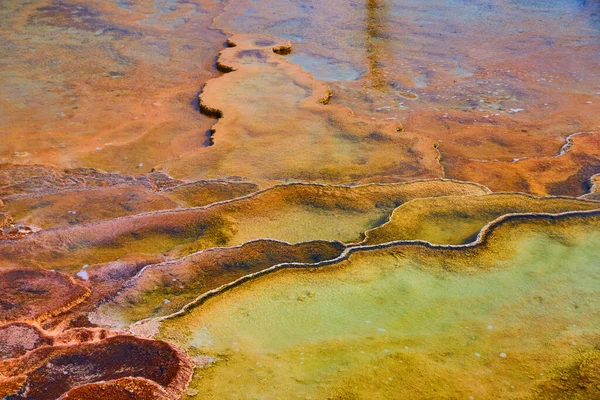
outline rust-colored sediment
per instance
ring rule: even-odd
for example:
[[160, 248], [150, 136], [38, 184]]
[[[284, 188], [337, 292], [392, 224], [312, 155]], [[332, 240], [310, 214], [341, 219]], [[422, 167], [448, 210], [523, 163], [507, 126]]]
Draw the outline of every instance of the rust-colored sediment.
[[37, 347], [44, 344], [50, 344], [53, 342], [51, 338], [47, 336], [37, 327], [23, 322], [19, 322], [15, 323], [11, 323], [0, 326], [0, 359], [12, 358], [23, 355], [28, 351], [32, 350]]
[[72, 278], [59, 272], [36, 269], [1, 269], [0, 274], [0, 292], [2, 296], [0, 303], [0, 323], [14, 321], [43, 321], [66, 311], [84, 301], [90, 294], [90, 290], [78, 283]]
[[[191, 376], [193, 367], [187, 356], [166, 342], [142, 339], [127, 335], [118, 335], [101, 340], [77, 344], [38, 348], [19, 358], [0, 362], [0, 388], [4, 388], [3, 383], [20, 381], [20, 386], [14, 394], [7, 388], [2, 394], [8, 399], [56, 399], [73, 388], [92, 383], [125, 378], [145, 378], [159, 385], [170, 399], [174, 399], [180, 396]], [[125, 380], [112, 384], [105, 384], [91, 388], [92, 392], [104, 387], [121, 392], [131, 386], [132, 381]], [[140, 385], [141, 393], [158, 390], [153, 384]], [[86, 389], [82, 388], [76, 392], [85, 394]]]
[[30, 323], [26, 322], [13, 322], [0, 326], [0, 357], [3, 359], [12, 359], [17, 358], [31, 351], [40, 347], [77, 345], [88, 342], [93, 342], [119, 335], [119, 332], [106, 330], [101, 328], [78, 328], [63, 330], [45, 330], [38, 324], [34, 322]]
[[95, 400], [101, 398], [115, 400], [169, 400], [173, 398], [158, 384], [148, 379], [142, 378], [123, 378], [113, 380], [93, 383], [79, 386], [70, 390], [59, 398], [61, 400]]

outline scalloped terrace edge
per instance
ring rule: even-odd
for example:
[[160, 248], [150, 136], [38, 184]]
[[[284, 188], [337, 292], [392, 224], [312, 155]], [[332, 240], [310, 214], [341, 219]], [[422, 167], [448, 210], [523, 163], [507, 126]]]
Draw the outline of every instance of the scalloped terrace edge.
[[[578, 197], [560, 196], [538, 196], [527, 193], [517, 192], [492, 192], [480, 196], [497, 195], [518, 195], [537, 200], [554, 199], [577, 201], [585, 203], [596, 204], [600, 210], [600, 201], [592, 199], [586, 199], [584, 195]], [[422, 198], [418, 198], [412, 199], [396, 207], [391, 213], [387, 221], [362, 233], [363, 238], [360, 242], [348, 243], [349, 246], [357, 245], [365, 245], [369, 238], [370, 233], [383, 227], [391, 223], [396, 213], [399, 212], [399, 209], [407, 204], [424, 200], [430, 199], [433, 197], [426, 197]], [[473, 195], [451, 195], [445, 196], [434, 197], [437, 199], [447, 197], [452, 197], [459, 198]], [[528, 214], [526, 213], [513, 213], [519, 215]], [[543, 214], [541, 213], [530, 213], [533, 214]], [[592, 194], [591, 189], [589, 194]], [[509, 215], [508, 213], [503, 215]]]
[[209, 209], [220, 205], [232, 203], [254, 197], [269, 191], [285, 187], [298, 186], [313, 186], [329, 188], [358, 188], [376, 186], [382, 187], [393, 186], [408, 185], [416, 183], [431, 182], [449, 182], [459, 184], [470, 185], [478, 187], [489, 193], [492, 193], [490, 189], [483, 185], [475, 182], [463, 181], [447, 178], [433, 178], [431, 179], [420, 179], [400, 182], [386, 183], [367, 183], [355, 185], [349, 184], [330, 184], [315, 182], [296, 182], [273, 185], [249, 194], [231, 199], [216, 202], [202, 206], [153, 211], [137, 214], [127, 215], [104, 221], [99, 221], [68, 227], [60, 227], [44, 229], [32, 233], [21, 239], [11, 239], [3, 241], [3, 243], [16, 243], [33, 238], [37, 237], [49, 232], [58, 232], [90, 228], [100, 225], [124, 221], [141, 217], [166, 214], [171, 214], [183, 212]]
[[313, 240], [294, 243], [276, 239], [266, 238], [258, 238], [233, 246], [219, 246], [203, 249], [173, 260], [170, 260], [153, 264], [148, 264], [138, 271], [135, 275], [125, 282], [123, 284], [121, 288], [115, 295], [115, 297], [119, 295], [122, 290], [132, 288], [135, 284], [142, 276], [146, 271], [151, 269], [178, 264], [190, 258], [193, 258], [201, 254], [208, 253], [221, 250], [240, 249], [248, 245], [261, 242], [272, 243], [277, 243], [285, 245], [292, 246], [315, 243], [339, 244], [344, 248], [349, 247], [345, 243], [338, 240], [329, 241], [325, 240]]
[[129, 326], [129, 330], [136, 335], [154, 337], [159, 331], [160, 324], [164, 321], [175, 318], [186, 314], [210, 299], [244, 283], [276, 271], [289, 268], [316, 268], [336, 264], [349, 258], [351, 254], [358, 252], [384, 249], [399, 246], [421, 246], [432, 249], [460, 250], [477, 248], [485, 245], [495, 230], [506, 223], [521, 220], [532, 220], [541, 219], [558, 220], [571, 217], [579, 217], [600, 216], [600, 208], [586, 211], [570, 211], [556, 214], [544, 213], [527, 213], [505, 214], [486, 224], [479, 232], [475, 241], [465, 244], [456, 245], [434, 244], [428, 241], [416, 240], [402, 240], [373, 245], [348, 245], [341, 255], [336, 258], [315, 263], [281, 263], [261, 271], [243, 276], [236, 280], [202, 294], [176, 312], [165, 316], [145, 319], [135, 322]]
[[[600, 209], [600, 202], [593, 200], [582, 199], [563, 196], [547, 196], [543, 197], [517, 192], [491, 192], [493, 193], [466, 195], [454, 195], [434, 197], [425, 197], [412, 199], [395, 208], [389, 216], [387, 221], [382, 224], [367, 230], [360, 234], [365, 238], [359, 242], [348, 243], [338, 240], [312, 240], [293, 243], [281, 240], [269, 238], [258, 238], [247, 241], [234, 246], [219, 246], [203, 249], [189, 254], [177, 259], [165, 261], [153, 264], [149, 264], [145, 266], [132, 277], [123, 284], [122, 288], [117, 295], [124, 289], [132, 288], [146, 271], [158, 267], [168, 266], [177, 264], [185, 260], [207, 252], [229, 249], [237, 249], [253, 243], [262, 242], [268, 242], [279, 243], [292, 246], [295, 245], [315, 243], [319, 242], [340, 244], [345, 248], [361, 246], [374, 246], [366, 244], [369, 232], [379, 229], [390, 223], [399, 209], [405, 205], [410, 203], [428, 199], [439, 199], [447, 197], [453, 197], [457, 198], [473, 196], [504, 195], [521, 195], [533, 199], [560, 199], [576, 201], [598, 205], [598, 209]], [[435, 247], [440, 245], [425, 241]], [[513, 215], [522, 215], [525, 213], [516, 213]], [[530, 213], [533, 214], [542, 214], [540, 213]], [[412, 240], [403, 240], [407, 242]]]

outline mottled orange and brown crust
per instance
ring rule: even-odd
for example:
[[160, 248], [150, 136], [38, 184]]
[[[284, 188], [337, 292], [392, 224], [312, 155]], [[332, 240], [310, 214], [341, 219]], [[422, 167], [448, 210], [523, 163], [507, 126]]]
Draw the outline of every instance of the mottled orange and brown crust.
[[122, 378], [114, 380], [93, 383], [75, 387], [60, 397], [60, 400], [95, 400], [99, 399], [122, 400], [169, 400], [173, 399], [162, 387], [153, 381], [143, 378]]
[[[582, 134], [572, 137], [563, 150], [552, 156], [534, 157], [511, 161], [487, 161], [458, 157], [448, 153], [444, 153], [443, 160], [448, 177], [456, 179], [478, 182], [484, 184], [494, 191], [511, 191], [524, 192], [539, 195], [555, 195], [578, 196], [583, 195], [587, 190], [586, 183], [591, 176], [600, 172], [600, 130], [586, 134]], [[443, 153], [444, 144], [441, 147]]]
[[6, 399], [27, 399], [32, 398], [53, 400], [75, 387], [92, 383], [130, 377], [148, 379], [160, 385], [170, 398], [176, 398], [181, 394], [190, 378], [193, 368], [191, 361], [184, 353], [167, 343], [162, 341], [143, 339], [128, 335], [117, 335], [103, 340], [80, 344], [74, 344], [63, 346], [43, 347], [30, 352], [21, 358], [0, 362], [0, 381], [8, 382], [25, 377], [24, 381], [16, 393], [9, 395]]
[[70, 277], [64, 274], [54, 271], [27, 269], [6, 269], [0, 271], [0, 292], [3, 296], [0, 300], [0, 323], [14, 321], [42, 321], [66, 311], [85, 300], [90, 294], [89, 289], [77, 283]]
[[27, 323], [17, 322], [0, 326], [0, 358], [6, 359], [20, 356], [36, 348], [41, 345], [47, 345], [52, 343], [52, 338], [43, 333], [40, 329]]

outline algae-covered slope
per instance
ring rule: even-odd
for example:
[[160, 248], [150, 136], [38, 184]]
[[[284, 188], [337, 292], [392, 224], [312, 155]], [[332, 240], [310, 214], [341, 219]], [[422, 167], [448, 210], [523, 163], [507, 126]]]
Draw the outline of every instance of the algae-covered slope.
[[93, 313], [91, 320], [97, 324], [117, 326], [123, 328], [132, 323], [147, 318], [167, 315], [177, 311], [201, 295], [249, 274], [256, 273], [278, 264], [289, 263], [316, 263], [338, 257], [345, 247], [341, 242], [305, 242], [294, 245], [271, 240], [257, 240], [240, 246], [225, 248], [211, 248], [175, 261], [148, 265], [141, 270], [136, 276], [127, 282], [119, 293]]
[[53, 268], [75, 272], [83, 265], [112, 261], [125, 256], [148, 259], [160, 256], [175, 258], [211, 247], [237, 245], [254, 239], [269, 238], [294, 243], [313, 240], [329, 240], [352, 241], [359, 240], [361, 233], [376, 226], [388, 218], [393, 209], [404, 202], [414, 198], [460, 194], [487, 194], [487, 188], [475, 184], [443, 180], [429, 180], [409, 183], [370, 185], [356, 187], [296, 184], [278, 186], [249, 196], [204, 207], [148, 213], [91, 224], [40, 231], [17, 241], [0, 242], [0, 260], [48, 268]]
[[248, 195], [259, 190], [258, 185], [249, 182], [217, 181], [198, 181], [180, 185], [167, 189], [163, 194], [190, 207], [194, 207], [205, 206], [210, 204]]
[[415, 199], [402, 205], [395, 209], [389, 221], [384, 224], [365, 233], [364, 244], [374, 244], [383, 243], [399, 240], [422, 240], [437, 244], [460, 244], [475, 240], [477, 235], [484, 226], [497, 218], [507, 214], [520, 213], [549, 213], [554, 214], [567, 211], [587, 210], [600, 209], [600, 203], [569, 198], [551, 197], [541, 198], [515, 193], [501, 193], [482, 196], [452, 196], [436, 198]]
[[192, 355], [209, 357], [211, 364], [197, 370], [190, 386], [197, 395], [190, 398], [218, 398], [231, 397], [368, 399], [483, 398], [532, 398], [545, 395], [547, 388], [560, 383], [564, 389], [564, 398], [594, 398], [598, 376], [564, 372], [598, 362], [597, 346], [600, 309], [596, 300], [600, 285], [599, 264], [596, 251], [600, 243], [600, 218], [597, 213], [583, 212], [561, 217], [544, 216], [507, 218], [490, 228], [480, 244], [453, 248], [404, 244], [353, 252], [347, 260], [315, 269], [307, 268], [283, 269], [233, 288], [183, 315], [163, 321], [159, 337], [177, 343]]

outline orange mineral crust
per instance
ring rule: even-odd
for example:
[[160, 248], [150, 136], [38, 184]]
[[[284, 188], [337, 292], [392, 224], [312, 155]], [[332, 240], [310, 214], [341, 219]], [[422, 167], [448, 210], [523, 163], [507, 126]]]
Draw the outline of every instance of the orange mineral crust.
[[122, 216], [160, 210], [178, 208], [177, 204], [166, 196], [151, 191], [141, 186], [121, 186], [96, 189], [62, 191], [58, 193], [45, 195], [34, 195], [5, 199], [5, 211], [13, 218], [21, 223], [40, 228], [49, 228], [89, 223], [117, 218]]
[[[176, 180], [163, 173], [155, 172], [133, 176], [108, 173], [93, 169], [82, 168], [62, 171], [55, 168], [39, 165], [25, 166], [0, 164], [0, 191], [3, 201], [0, 205], [0, 226], [5, 232], [4, 238], [15, 238], [9, 235], [8, 226], [28, 228], [30, 232], [46, 228], [83, 224], [116, 218], [122, 216], [152, 211], [205, 205], [244, 196], [259, 190], [258, 186], [254, 183], [219, 180], [207, 180], [187, 182]], [[12, 236], [21, 237], [25, 234]]]
[[0, 162], [24, 164], [40, 163], [63, 167], [92, 167], [132, 174], [150, 171], [154, 165], [177, 157], [184, 152], [205, 146], [212, 121], [197, 112], [193, 104], [201, 82], [218, 74], [212, 69], [213, 57], [226, 38], [218, 31], [209, 29], [212, 16], [219, 12], [222, 6], [211, 0], [188, 1], [184, 3], [83, 0], [66, 1], [44, 0], [25, 3], [19, 0], [9, 0], [2, 3], [0, 37], [4, 46], [0, 56], [0, 81], [3, 85], [0, 107], [3, 123], [3, 139], [0, 144]]
[[[599, 129], [600, 89], [598, 2], [558, 1], [540, 2], [478, 1], [395, 1], [371, 0], [363, 2], [334, 1], [284, 2], [274, 0], [229, 2], [214, 23], [228, 33], [267, 33], [290, 41], [293, 49], [288, 59], [329, 84], [335, 95], [330, 104], [345, 104], [356, 114], [368, 117], [378, 122], [395, 121], [403, 125], [405, 130], [432, 139], [437, 143], [444, 159], [460, 157], [471, 160], [506, 161], [526, 157], [550, 157], [556, 155], [570, 134]], [[463, 177], [465, 165], [445, 162], [446, 176]], [[497, 190], [513, 190], [511, 179], [519, 179], [515, 173], [493, 188]], [[502, 174], [506, 164], [489, 164], [486, 175]], [[587, 169], [600, 170], [597, 160], [584, 161]], [[531, 193], [543, 194], [534, 178]], [[578, 177], [578, 183], [583, 184], [588, 177]], [[567, 189], [573, 195], [579, 192], [571, 187]]]
[[164, 189], [178, 185], [183, 182], [174, 179], [163, 173], [155, 172], [134, 176], [115, 173], [107, 173], [103, 171], [91, 168], [66, 169], [62, 170], [46, 165], [26, 165], [0, 164], [0, 195], [4, 198], [17, 198], [27, 195], [56, 193], [65, 190], [92, 188], [101, 188], [126, 185], [131, 186], [140, 186], [152, 190]]
[[592, 175], [597, 174], [600, 168], [600, 131], [593, 131], [571, 136], [557, 153], [551, 156], [516, 159], [511, 161], [479, 160], [466, 159], [449, 155], [442, 158], [448, 175], [456, 179], [464, 179], [483, 183], [495, 191], [507, 190], [531, 193], [539, 195], [558, 195], [579, 196], [585, 194], [590, 186], [586, 183]]

